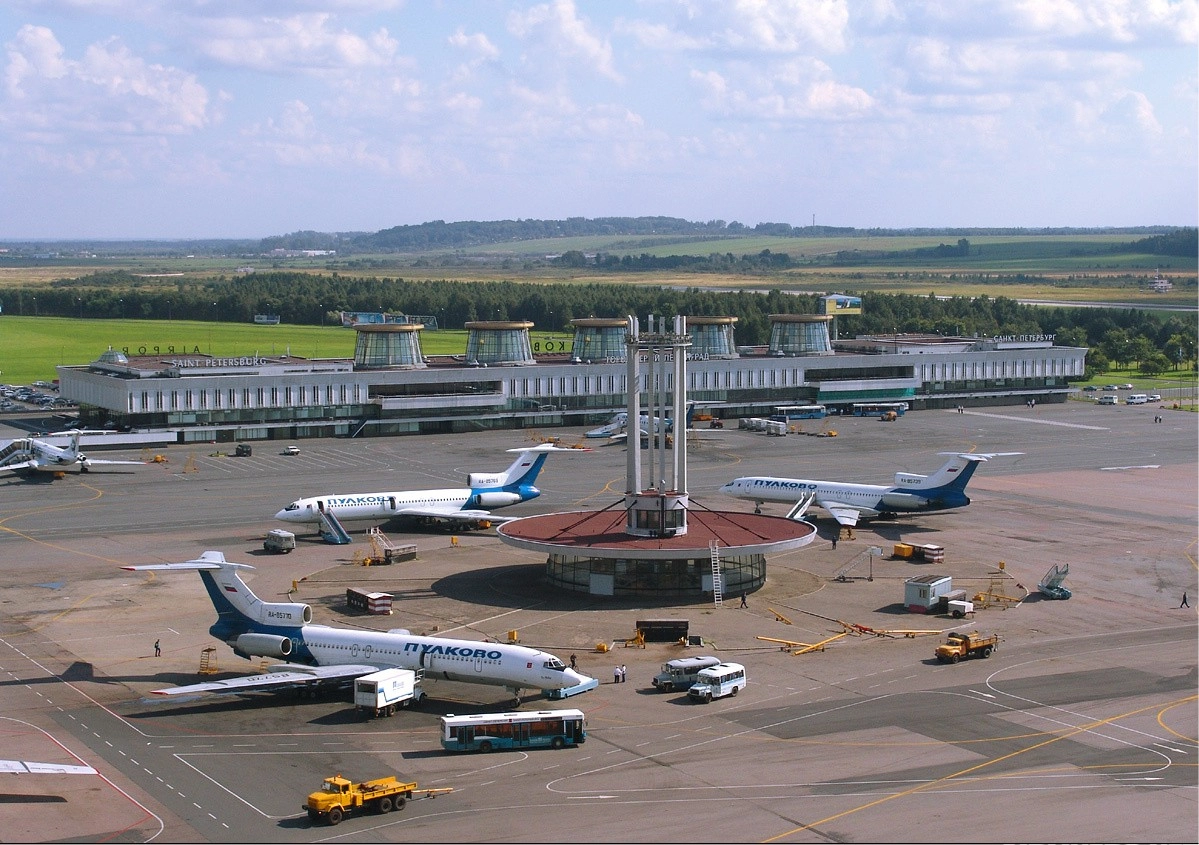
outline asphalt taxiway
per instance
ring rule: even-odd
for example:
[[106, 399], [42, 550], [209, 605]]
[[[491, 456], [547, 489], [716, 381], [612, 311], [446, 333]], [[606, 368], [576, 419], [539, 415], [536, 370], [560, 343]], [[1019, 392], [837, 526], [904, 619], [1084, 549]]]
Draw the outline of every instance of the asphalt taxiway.
[[[1152, 408], [1072, 404], [910, 413], [898, 421], [835, 419], [836, 438], [700, 431], [689, 445], [690, 493], [709, 507], [750, 509], [715, 491], [733, 476], [760, 473], [885, 483], [898, 471], [931, 473], [947, 451], [1022, 452], [984, 463], [968, 487], [974, 503], [957, 513], [866, 523], [832, 549], [833, 523], [817, 513], [822, 540], [769, 560], [767, 586], [738, 602], [659, 605], [563, 593], [541, 583], [542, 562], [484, 532], [457, 534], [383, 526], [391, 539], [418, 544], [416, 561], [362, 568], [366, 525], [351, 526], [355, 544], [333, 547], [306, 533], [290, 555], [266, 555], [260, 545], [279, 507], [303, 495], [462, 485], [467, 472], [499, 469], [534, 433], [498, 432], [439, 437], [301, 441], [299, 456], [259, 442], [252, 458], [219, 457], [211, 444], [169, 447], [167, 463], [47, 481], [0, 480], [0, 551], [6, 572], [0, 621], [0, 685], [6, 758], [92, 765], [98, 776], [9, 776], [4, 839], [24, 841], [681, 841], [1188, 841], [1197, 829], [1196, 615], [1179, 601], [1198, 598], [1199, 473], [1195, 415]], [[196, 680], [202, 650], [213, 645], [222, 674], [255, 670], [206, 634], [215, 616], [197, 576], [124, 572], [118, 566], [190, 559], [208, 548], [257, 567], [245, 580], [265, 600], [308, 601], [319, 623], [502, 640], [515, 630], [521, 642], [550, 650], [601, 680], [600, 688], [561, 703], [528, 694], [522, 709], [576, 705], [588, 714], [588, 741], [579, 749], [460, 756], [440, 751], [437, 715], [507, 709], [508, 692], [486, 687], [431, 683], [427, 705], [385, 720], [361, 721], [346, 700], [297, 700], [276, 696], [163, 703], [147, 701], [149, 690]], [[425, 786], [453, 786], [453, 794], [410, 803], [403, 812], [313, 827], [299, 808], [304, 796], [332, 772], [363, 779], [394, 772]], [[624, 493], [624, 448], [552, 455], [538, 483], [543, 497], [505, 511], [514, 515], [606, 507]], [[746, 664], [750, 686], [736, 698], [696, 706], [648, 683], [662, 661], [704, 652]], [[999, 601], [965, 621], [908, 614], [901, 606], [906, 577], [946, 573], [963, 589], [1032, 595], [1018, 603]], [[1004, 638], [994, 657], [944, 666], [931, 659], [940, 635], [846, 635], [800, 657], [759, 636], [813, 644], [847, 631], [842, 622], [879, 632], [979, 628]], [[682, 618], [705, 645], [624, 647], [640, 618]], [[393, 617], [359, 616], [344, 605], [345, 588], [366, 585], [395, 595]], [[1034, 586], [1052, 564], [1069, 563], [1070, 601], [1043, 601]], [[900, 541], [944, 546], [944, 564], [890, 559]], [[545, 430], [568, 444], [582, 441], [581, 430]], [[611, 683], [616, 664], [628, 665], [628, 683]]]

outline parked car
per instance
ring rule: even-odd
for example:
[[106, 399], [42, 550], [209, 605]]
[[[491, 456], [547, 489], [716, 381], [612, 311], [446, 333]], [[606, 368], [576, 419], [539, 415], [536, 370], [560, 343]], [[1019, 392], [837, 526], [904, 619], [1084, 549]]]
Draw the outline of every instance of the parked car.
[[1119, 386], [1112, 384], [1108, 385], [1104, 385], [1102, 388], [1103, 391], [1115, 391], [1119, 390]]
[[1130, 390], [1134, 389], [1134, 385], [1130, 383], [1127, 383], [1119, 385], [1119, 389]]
[[1163, 401], [1161, 395], [1155, 393], [1153, 394], [1149, 394], [1147, 398], [1147, 402], [1158, 402]]
[[1099, 389], [1094, 385], [1087, 385], [1082, 389], [1086, 392], [1094, 392]]
[[299, 447], [294, 445], [288, 445], [283, 449], [282, 454], [287, 455], [296, 455], [300, 453]]

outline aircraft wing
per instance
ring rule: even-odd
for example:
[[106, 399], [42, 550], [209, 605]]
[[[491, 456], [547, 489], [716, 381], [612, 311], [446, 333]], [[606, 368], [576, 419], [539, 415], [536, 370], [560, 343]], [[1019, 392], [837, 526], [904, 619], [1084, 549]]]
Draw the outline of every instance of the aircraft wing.
[[395, 513], [398, 516], [411, 516], [468, 522], [478, 520], [497, 520], [490, 511], [479, 509], [466, 509], [413, 506], [406, 506], [397, 509]]
[[378, 666], [358, 664], [312, 667], [295, 664], [278, 664], [265, 674], [240, 677], [168, 688], [152, 691], [153, 695], [170, 696], [203, 694], [224, 695], [235, 695], [249, 692], [270, 691], [316, 685], [338, 681], [348, 681], [378, 671]]
[[32, 460], [26, 461], [7, 465], [0, 467], [0, 471], [12, 471], [24, 469], [37, 466], [36, 462]]
[[861, 514], [861, 510], [856, 507], [842, 503], [831, 501], [818, 501], [817, 504], [835, 518], [838, 523], [842, 525], [852, 527], [856, 526]]
[[83, 463], [88, 466], [93, 465], [143, 465], [148, 463], [144, 461], [114, 460], [87, 458]]
[[0, 760], [0, 773], [11, 774], [97, 774], [96, 770], [90, 766], [70, 765], [38, 762], [11, 760]]

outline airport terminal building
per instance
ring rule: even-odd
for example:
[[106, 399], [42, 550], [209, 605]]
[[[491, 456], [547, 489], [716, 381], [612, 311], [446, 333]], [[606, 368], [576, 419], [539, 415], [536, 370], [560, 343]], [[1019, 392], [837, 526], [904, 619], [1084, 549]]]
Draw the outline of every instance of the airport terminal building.
[[[628, 386], [625, 362], [626, 318], [585, 318], [573, 320], [574, 338], [546, 353], [530, 340], [531, 321], [484, 321], [468, 323], [467, 353], [463, 356], [425, 357], [420, 348], [421, 323], [356, 324], [357, 340], [353, 359], [309, 359], [291, 356], [140, 355], [109, 349], [89, 364], [58, 366], [61, 396], [79, 403], [81, 426], [177, 432], [179, 442], [470, 432], [483, 429], [539, 429], [600, 424], [625, 407]], [[848, 413], [855, 402], [900, 401], [915, 409], [1066, 401], [1070, 380], [1083, 377], [1086, 348], [1055, 346], [1051, 335], [974, 338], [903, 334], [836, 339], [835, 314], [772, 314], [770, 342], [762, 348], [735, 344], [736, 317], [696, 316], [685, 318], [691, 344], [687, 369], [687, 396], [718, 420], [769, 415], [780, 405], [822, 404], [833, 414]]]

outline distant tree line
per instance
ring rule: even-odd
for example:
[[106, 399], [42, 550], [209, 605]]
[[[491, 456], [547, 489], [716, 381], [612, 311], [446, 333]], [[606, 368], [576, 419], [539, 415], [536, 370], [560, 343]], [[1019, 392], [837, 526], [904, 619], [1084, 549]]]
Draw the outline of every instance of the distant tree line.
[[985, 235], [1029, 235], [1116, 234], [1162, 236], [1162, 227], [1086, 228], [966, 228], [862, 229], [821, 225], [795, 226], [785, 223], [762, 222], [751, 227], [736, 221], [727, 222], [723, 220], [694, 221], [664, 216], [569, 218], [561, 220], [523, 219], [512, 220], [447, 222], [439, 220], [418, 224], [397, 226], [371, 233], [323, 233], [303, 231], [267, 238], [260, 243], [263, 251], [279, 248], [294, 249], [336, 249], [343, 253], [382, 252], [418, 252], [439, 249], [461, 249], [539, 239], [598, 236], [662, 236], [692, 239], [719, 237], [851, 237], [874, 238], [903, 235], [914, 236], [936, 235], [960, 239]]
[[[819, 312], [819, 296], [770, 292], [721, 292], [698, 288], [679, 289], [612, 284], [558, 285], [506, 282], [471, 282], [320, 275], [291, 272], [261, 272], [234, 278], [220, 276], [199, 282], [164, 283], [113, 270], [55, 282], [49, 287], [7, 289], [1, 303], [5, 314], [72, 317], [251, 322], [255, 314], [278, 313], [286, 323], [320, 325], [333, 323], [336, 311], [378, 311], [437, 316], [440, 328], [461, 329], [469, 321], [518, 320], [533, 322], [540, 331], [563, 331], [574, 318], [662, 315], [737, 316], [736, 339], [741, 345], [761, 345], [769, 342], [770, 314]], [[1007, 297], [953, 297], [863, 292], [863, 314], [839, 317], [839, 334], [925, 333], [955, 336], [1054, 334], [1058, 344], [1092, 347], [1087, 365], [1103, 371], [1107, 364], [1176, 367], [1195, 359], [1197, 327], [1192, 315], [1166, 316], [1139, 309], [1046, 307], [1025, 305]]]

